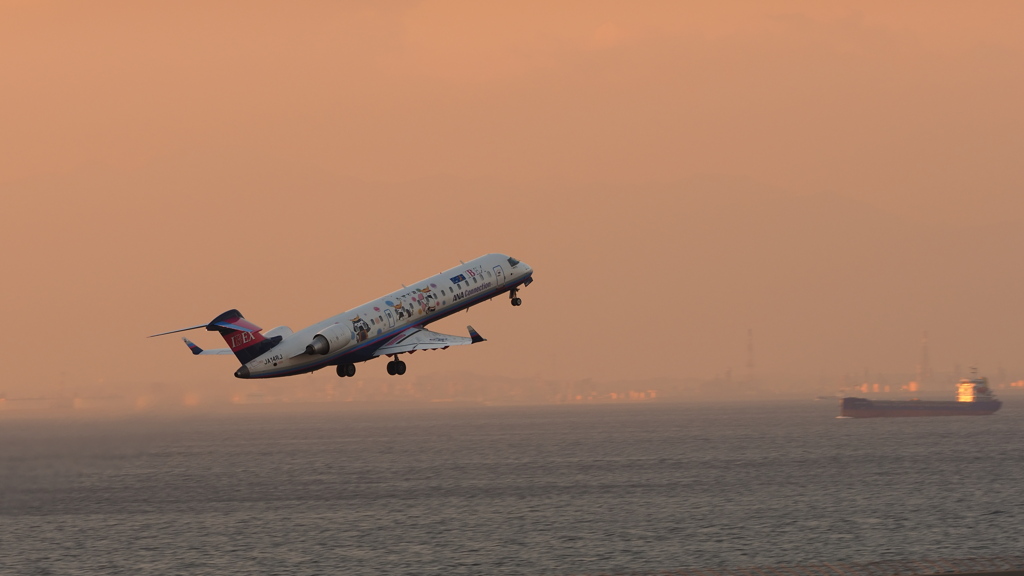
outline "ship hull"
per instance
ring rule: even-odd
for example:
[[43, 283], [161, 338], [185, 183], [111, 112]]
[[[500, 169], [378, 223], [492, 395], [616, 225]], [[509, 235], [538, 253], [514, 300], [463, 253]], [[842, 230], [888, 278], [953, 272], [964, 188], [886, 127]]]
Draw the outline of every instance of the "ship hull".
[[920, 401], [916, 400], [902, 401], [876, 401], [860, 398], [843, 398], [840, 403], [840, 413], [842, 417], [857, 418], [902, 417], [959, 416], [978, 416], [991, 415], [1001, 408], [1002, 402], [997, 400], [969, 402], [946, 401]]

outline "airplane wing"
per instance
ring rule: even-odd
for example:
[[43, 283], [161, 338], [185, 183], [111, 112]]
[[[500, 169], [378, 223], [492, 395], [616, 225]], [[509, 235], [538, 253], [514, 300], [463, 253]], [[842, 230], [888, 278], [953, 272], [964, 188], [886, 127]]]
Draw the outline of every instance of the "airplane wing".
[[471, 326], [467, 326], [470, 337], [445, 335], [416, 327], [408, 329], [396, 335], [375, 351], [374, 357], [404, 353], [419, 350], [444, 349], [454, 345], [467, 345], [485, 341]]
[[190, 349], [193, 355], [230, 355], [234, 353], [228, 348], [204, 350], [188, 339], [183, 337], [182, 339]]

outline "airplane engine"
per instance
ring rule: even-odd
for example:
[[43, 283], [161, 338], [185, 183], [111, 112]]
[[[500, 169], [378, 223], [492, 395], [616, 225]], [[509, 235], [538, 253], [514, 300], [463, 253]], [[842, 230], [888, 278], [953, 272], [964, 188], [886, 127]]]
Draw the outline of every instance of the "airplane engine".
[[316, 354], [325, 355], [332, 351], [335, 351], [347, 346], [352, 339], [352, 330], [341, 324], [335, 324], [322, 330], [315, 335], [312, 341], [306, 348], [306, 354]]

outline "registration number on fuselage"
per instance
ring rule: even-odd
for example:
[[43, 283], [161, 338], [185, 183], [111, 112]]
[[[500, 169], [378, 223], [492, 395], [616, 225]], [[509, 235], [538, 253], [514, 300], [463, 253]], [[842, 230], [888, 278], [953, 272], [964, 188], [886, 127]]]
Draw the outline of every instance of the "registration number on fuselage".
[[277, 354], [273, 356], [265, 359], [264, 361], [264, 365], [268, 365], [272, 363], [275, 363], [281, 360], [283, 360], [283, 355], [279, 354]]

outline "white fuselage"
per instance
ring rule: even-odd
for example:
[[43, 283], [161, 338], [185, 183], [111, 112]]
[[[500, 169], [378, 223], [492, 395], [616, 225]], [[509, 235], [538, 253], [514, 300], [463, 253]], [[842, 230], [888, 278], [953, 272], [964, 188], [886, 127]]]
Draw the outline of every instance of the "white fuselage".
[[[533, 270], [527, 265], [502, 254], [489, 254], [460, 265], [293, 333], [277, 328], [267, 332], [264, 336], [283, 335], [282, 341], [269, 351], [245, 364], [251, 378], [277, 377], [307, 372], [343, 362], [360, 362], [374, 357], [374, 351], [390, 338], [406, 329], [423, 326], [519, 286], [530, 280]], [[337, 347], [322, 355], [308, 353], [307, 348], [318, 334], [330, 335]]]

